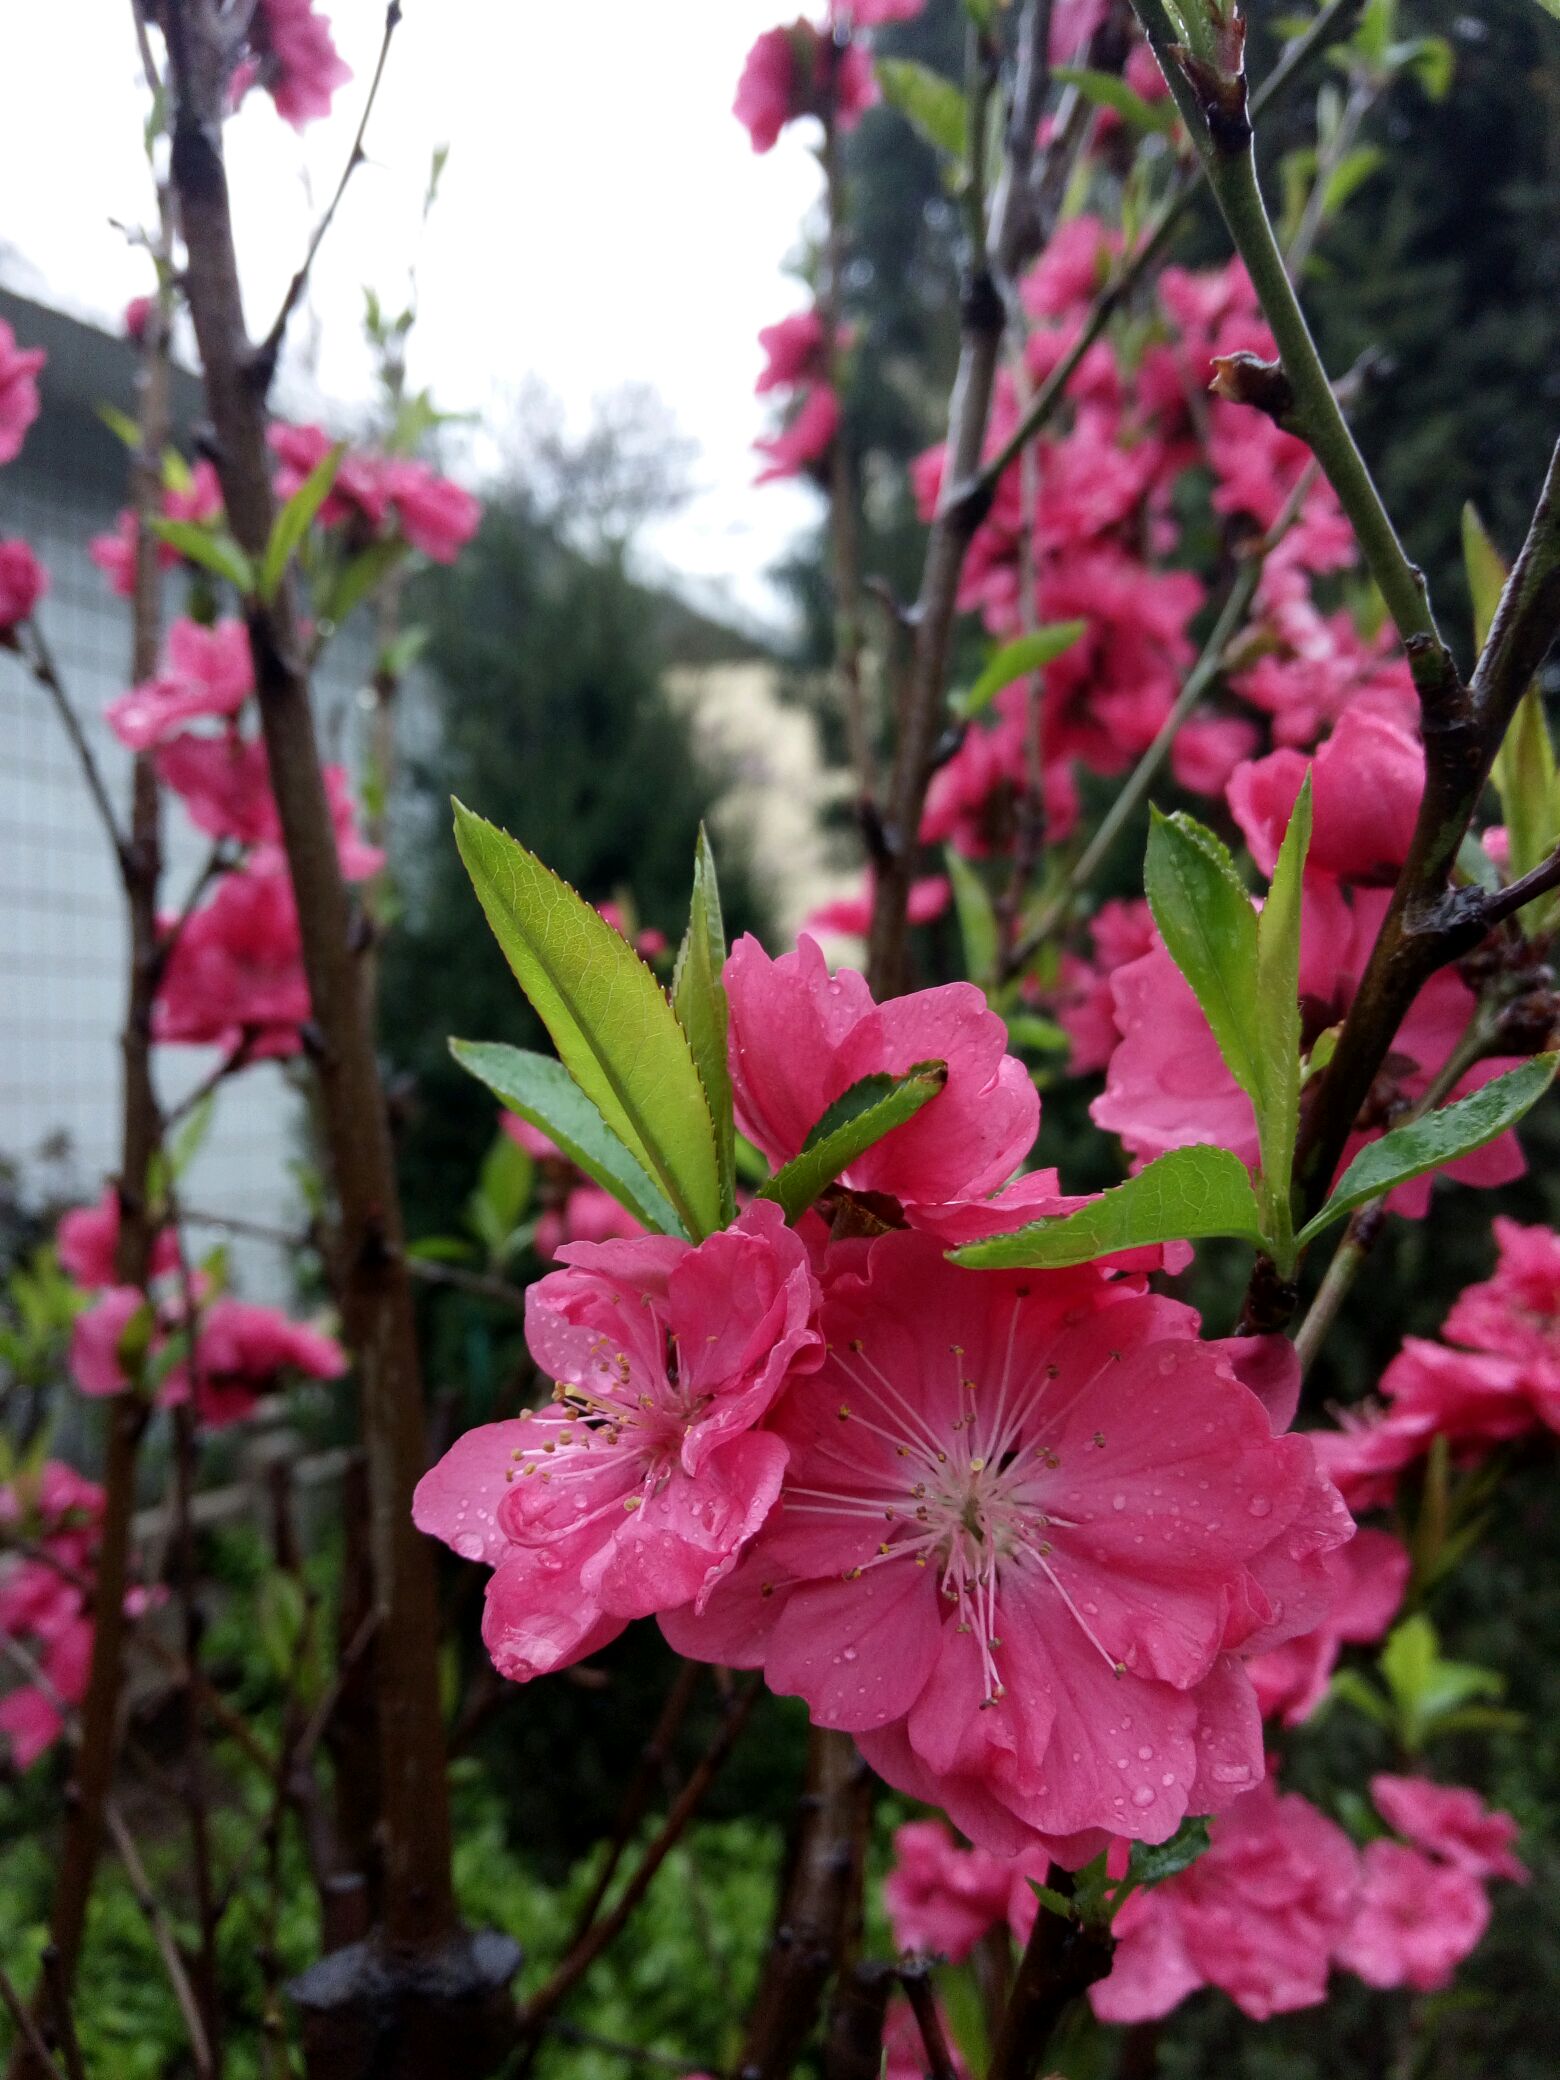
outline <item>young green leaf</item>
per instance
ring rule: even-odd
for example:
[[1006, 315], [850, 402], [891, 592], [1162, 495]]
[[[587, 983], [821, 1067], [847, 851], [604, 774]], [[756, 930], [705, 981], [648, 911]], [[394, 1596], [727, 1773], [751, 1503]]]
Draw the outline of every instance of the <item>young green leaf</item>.
[[1258, 984], [1257, 1018], [1261, 1080], [1257, 1113], [1261, 1153], [1262, 1195], [1269, 1237], [1280, 1271], [1287, 1275], [1292, 1261], [1291, 1177], [1299, 1119], [1301, 1024], [1299, 1001], [1299, 969], [1303, 872], [1311, 836], [1312, 814], [1311, 778], [1307, 771], [1280, 849], [1267, 900], [1257, 920]]
[[[1535, 682], [1525, 692], [1495, 760], [1492, 774], [1508, 836], [1509, 870], [1514, 878], [1530, 871], [1547, 858], [1560, 831], [1560, 784], [1541, 692]], [[1482, 650], [1508, 575], [1505, 563], [1471, 503], [1462, 508], [1462, 538], [1465, 566], [1473, 605], [1475, 644]]]
[[197, 522], [155, 518], [151, 522], [152, 531], [186, 560], [207, 569], [231, 582], [240, 593], [248, 596], [255, 586], [253, 569], [244, 551], [230, 535]]
[[1400, 1185], [1475, 1151], [1517, 1124], [1550, 1087], [1560, 1063], [1560, 1054], [1550, 1053], [1534, 1057], [1455, 1102], [1394, 1129], [1361, 1150], [1348, 1167], [1329, 1200], [1299, 1234], [1298, 1243], [1303, 1248], [1335, 1222]]
[[968, 720], [980, 713], [1005, 686], [1046, 666], [1075, 644], [1085, 631], [1086, 624], [1080, 620], [1053, 624], [1025, 633], [999, 648], [990, 658], [970, 689], [953, 697], [950, 704], [958, 718]]
[[1133, 1840], [1129, 1853], [1128, 1880], [1132, 1886], [1152, 1886], [1185, 1870], [1209, 1847], [1209, 1824], [1206, 1816], [1188, 1816], [1168, 1840], [1155, 1844]]
[[551, 1137], [563, 1154], [650, 1229], [686, 1238], [687, 1232], [674, 1209], [641, 1164], [611, 1130], [596, 1107], [557, 1060], [504, 1044], [450, 1039], [451, 1055], [518, 1115]]
[[959, 164], [965, 160], [968, 149], [968, 123], [965, 97], [958, 85], [922, 64], [908, 59], [879, 57], [874, 67], [884, 100], [905, 117], [915, 131], [934, 149]]
[[1044, 1218], [1015, 1231], [970, 1244], [949, 1253], [953, 1262], [975, 1269], [1063, 1268], [1122, 1250], [1169, 1241], [1231, 1236], [1259, 1245], [1265, 1241], [1259, 1204], [1244, 1164], [1228, 1149], [1198, 1144], [1171, 1151], [1150, 1163], [1140, 1172], [1072, 1213]]
[[966, 975], [971, 980], [984, 985], [995, 975], [998, 955], [998, 930], [995, 912], [990, 896], [977, 868], [951, 846], [943, 854], [952, 889], [962, 945]]
[[721, 1193], [712, 1114], [687, 1040], [662, 987], [627, 942], [580, 896], [517, 841], [457, 803], [454, 817], [458, 849], [506, 959], [553, 1041], [562, 1062], [621, 1141], [658, 1182], [693, 1239], [700, 1239], [721, 1226]]
[[393, 537], [369, 545], [344, 565], [315, 601], [318, 621], [339, 627], [362, 601], [369, 596], [409, 552], [409, 545], [400, 537]]
[[1228, 851], [1214, 833], [1181, 812], [1167, 818], [1155, 808], [1152, 817], [1145, 864], [1145, 888], [1154, 921], [1174, 961], [1195, 994], [1232, 1076], [1256, 1106], [1262, 1087], [1262, 1056], [1257, 1008], [1258, 945], [1256, 912]]
[[921, 1062], [897, 1077], [882, 1072], [860, 1079], [829, 1107], [811, 1130], [800, 1153], [760, 1187], [758, 1196], [781, 1204], [788, 1221], [795, 1221], [821, 1193], [870, 1147], [910, 1119], [945, 1087], [948, 1069], [943, 1061]]
[[326, 452], [274, 518], [260, 567], [258, 593], [263, 602], [272, 600], [293, 555], [329, 495], [347, 448], [345, 442], [335, 444]]
[[721, 978], [727, 952], [714, 857], [702, 824], [697, 841], [689, 922], [675, 964], [672, 983], [672, 1006], [685, 1034], [702, 1084], [714, 1125], [723, 1222], [735, 1220], [735, 1170], [733, 1096], [727, 1049], [729, 1006]]
[[1112, 109], [1137, 135], [1166, 134], [1174, 127], [1176, 116], [1175, 104], [1167, 98], [1157, 103], [1148, 103], [1116, 74], [1080, 67], [1052, 67], [1051, 76], [1056, 83], [1074, 86], [1084, 99], [1096, 107]]

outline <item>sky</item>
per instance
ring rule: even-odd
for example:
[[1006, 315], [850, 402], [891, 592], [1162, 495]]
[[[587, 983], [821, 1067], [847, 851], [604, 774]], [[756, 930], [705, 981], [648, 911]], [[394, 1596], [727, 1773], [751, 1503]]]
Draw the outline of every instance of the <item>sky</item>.
[[[359, 168], [319, 258], [294, 347], [325, 397], [348, 409], [367, 395], [371, 372], [359, 325], [365, 283], [394, 308], [416, 266], [419, 312], [409, 371], [446, 408], [480, 414], [467, 467], [480, 472], [502, 449], [518, 393], [536, 378], [556, 394], [573, 429], [589, 424], [593, 399], [631, 382], [651, 384], [697, 450], [692, 503], [646, 535], [645, 558], [694, 596], [779, 627], [785, 610], [764, 574], [816, 512], [812, 493], [796, 484], [753, 488], [752, 440], [766, 419], [751, 390], [760, 362], [756, 331], [805, 300], [783, 266], [820, 183], [804, 125], [760, 158], [729, 111], [736, 80], [752, 37], [787, 12], [776, 0], [684, 0], [673, 10], [634, 0], [406, 0]], [[59, 0], [7, 10], [7, 95], [0, 135], [0, 271], [8, 285], [106, 323], [147, 283], [147, 262], [121, 228], [145, 221], [149, 193], [140, 135], [145, 106], [128, 0]], [[337, 0], [329, 10], [338, 47], [356, 73], [326, 120], [297, 135], [257, 93], [228, 127], [227, 150], [251, 331], [264, 331], [348, 152], [383, 35], [383, 0]], [[437, 206], [425, 231], [420, 220], [432, 153], [450, 146]]]

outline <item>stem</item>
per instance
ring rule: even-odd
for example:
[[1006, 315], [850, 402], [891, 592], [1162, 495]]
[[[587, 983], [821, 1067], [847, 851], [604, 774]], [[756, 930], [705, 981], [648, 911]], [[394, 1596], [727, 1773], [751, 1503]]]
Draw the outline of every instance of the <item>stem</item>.
[[[863, 622], [857, 462], [843, 417], [830, 457], [829, 509], [836, 659], [851, 763], [856, 777], [858, 808], [870, 849], [876, 828], [874, 757], [863, 682]], [[836, 385], [842, 357], [847, 212], [842, 142], [835, 121], [825, 119], [822, 157], [826, 186], [827, 227], [824, 293], [818, 302], [824, 330], [823, 353], [829, 380]]]
[[215, 2069], [200, 2005], [193, 1990], [176, 1939], [152, 1891], [149, 1878], [129, 1830], [117, 1808], [110, 1802], [106, 1809], [107, 1826], [137, 1902], [150, 1928], [188, 2035], [198, 2080], [209, 2080]]
[[[438, 1672], [438, 1624], [432, 1552], [411, 1523], [410, 1494], [426, 1462], [420, 1371], [385, 1103], [354, 945], [354, 921], [326, 798], [290, 584], [283, 583], [269, 603], [250, 601], [247, 612], [267, 759], [295, 893], [314, 1020], [322, 1036], [319, 1086], [340, 1217], [333, 1265], [347, 1336], [361, 1372], [377, 1597], [384, 1619], [375, 1642], [384, 1805], [385, 1933], [391, 1943], [415, 1948], [448, 1940], [457, 1928], [450, 1872], [450, 1830]], [[172, 170], [187, 255], [187, 285], [228, 520], [236, 539], [253, 559], [262, 555], [275, 517], [262, 396], [244, 323], [221, 137], [226, 87], [225, 30], [214, 0], [169, 0], [164, 13], [174, 107]]]
[[930, 1971], [925, 1962], [920, 1960], [900, 1968], [899, 1978], [913, 2012], [926, 2055], [929, 2080], [957, 2080], [958, 2070], [946, 2036], [938, 2010]]
[[1549, 858], [1503, 889], [1488, 896], [1484, 905], [1484, 915], [1487, 924], [1492, 925], [1512, 916], [1527, 904], [1560, 887], [1560, 849]]
[[[1065, 2011], [1074, 1999], [1109, 1972], [1115, 1943], [1108, 1930], [1063, 1917], [1041, 1906], [1014, 1980], [988, 2070], [988, 2080], [1031, 2080]], [[1052, 1872], [1050, 1883], [1070, 1896], [1072, 1878], [1067, 1872]]]

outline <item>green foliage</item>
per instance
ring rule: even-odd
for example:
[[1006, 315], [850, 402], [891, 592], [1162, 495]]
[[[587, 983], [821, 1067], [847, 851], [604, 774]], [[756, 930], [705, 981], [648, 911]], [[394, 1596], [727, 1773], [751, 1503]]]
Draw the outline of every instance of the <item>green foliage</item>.
[[498, 1043], [456, 1041], [449, 1042], [452, 1056], [517, 1114], [549, 1136], [570, 1160], [654, 1231], [687, 1236], [676, 1210], [642, 1165], [607, 1124], [600, 1111], [558, 1060]]
[[979, 714], [1004, 687], [1047, 666], [1077, 642], [1085, 632], [1086, 623], [1076, 620], [1049, 625], [1023, 634], [997, 649], [968, 690], [952, 697], [949, 704], [960, 719], [967, 721]]
[[456, 802], [456, 841], [486, 915], [516, 978], [551, 1037], [565, 1066], [620, 1140], [663, 1189], [694, 1240], [721, 1226], [722, 1197], [710, 1108], [686, 1037], [654, 975], [618, 931], [525, 847]]
[[874, 67], [884, 100], [905, 117], [920, 137], [951, 162], [962, 164], [968, 155], [968, 118], [964, 94], [954, 82], [913, 60], [879, 56]]
[[233, 537], [221, 528], [201, 522], [153, 518], [150, 524], [153, 532], [187, 561], [229, 581], [242, 594], [247, 596], [254, 588], [254, 571], [248, 557]]
[[1291, 1180], [1299, 1121], [1301, 1030], [1299, 973], [1303, 876], [1312, 827], [1311, 779], [1308, 770], [1282, 841], [1267, 898], [1257, 922], [1257, 1043], [1259, 1052], [1260, 1094], [1257, 1111], [1261, 1152], [1261, 1189], [1266, 1226], [1279, 1267], [1286, 1270], [1292, 1258]]
[[789, 1222], [799, 1217], [835, 1179], [877, 1141], [904, 1124], [946, 1087], [947, 1063], [930, 1061], [914, 1065], [900, 1076], [878, 1073], [862, 1078], [832, 1103], [808, 1134], [802, 1151], [761, 1187], [759, 1196], [780, 1203]]
[[674, 1011], [688, 1042], [714, 1127], [722, 1222], [728, 1224], [735, 1218], [735, 1133], [732, 1089], [727, 1050], [729, 1006], [721, 978], [727, 951], [714, 856], [702, 824], [698, 838], [689, 920], [674, 969], [671, 994]]
[[1560, 1053], [1537, 1056], [1480, 1087], [1464, 1098], [1396, 1128], [1364, 1147], [1350, 1164], [1329, 1200], [1298, 1237], [1302, 1246], [1355, 1209], [1409, 1181], [1480, 1148], [1518, 1123], [1549, 1088], [1560, 1065]]
[[1258, 966], [1257, 915], [1228, 848], [1210, 830], [1182, 812], [1168, 817], [1154, 809], [1145, 861], [1145, 889], [1156, 926], [1169, 952], [1194, 993], [1232, 1076], [1256, 1108], [1264, 1086], [1256, 982]]
[[944, 862], [952, 888], [963, 953], [963, 972], [970, 980], [984, 984], [995, 974], [999, 948], [998, 924], [991, 897], [977, 867], [953, 847], [944, 850]]
[[1046, 1218], [1009, 1233], [950, 1251], [951, 1260], [971, 1269], [1056, 1268], [1082, 1263], [1113, 1252], [1175, 1240], [1230, 1236], [1261, 1245], [1264, 1239], [1260, 1208], [1244, 1164], [1229, 1149], [1195, 1145], [1168, 1152], [1146, 1165], [1143, 1170], [1075, 1212]]
[[346, 443], [336, 443], [323, 456], [275, 516], [259, 569], [257, 592], [262, 602], [272, 600], [291, 560], [330, 493], [346, 450]]

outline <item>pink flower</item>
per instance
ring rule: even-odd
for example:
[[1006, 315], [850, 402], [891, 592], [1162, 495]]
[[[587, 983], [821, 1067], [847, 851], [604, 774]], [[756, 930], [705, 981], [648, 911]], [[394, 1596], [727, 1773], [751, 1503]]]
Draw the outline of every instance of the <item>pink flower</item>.
[[1464, 1289], [1455, 1302], [1442, 1329], [1446, 1339], [1473, 1349], [1520, 1361], [1532, 1382], [1547, 1382], [1560, 1372], [1560, 1237], [1547, 1227], [1527, 1226], [1497, 1215], [1492, 1226], [1500, 1255], [1492, 1278]]
[[204, 716], [229, 717], [237, 713], [254, 689], [254, 671], [247, 630], [242, 622], [231, 618], [209, 628], [182, 618], [169, 630], [161, 674], [109, 703], [104, 713], [111, 729], [128, 748], [138, 752], [166, 742], [185, 721]]
[[1311, 759], [1287, 747], [1237, 767], [1229, 782], [1229, 805], [1261, 871], [1270, 876], [1308, 765], [1312, 772], [1313, 824], [1307, 867], [1352, 882], [1393, 882], [1407, 852], [1424, 786], [1424, 754], [1416, 735], [1390, 715], [1350, 707]]
[[[385, 466], [377, 456], [348, 448], [341, 456], [329, 490], [316, 517], [323, 527], [351, 523], [371, 536], [382, 526], [389, 502]], [[272, 421], [267, 430], [267, 442], [279, 462], [273, 486], [278, 501], [286, 504], [337, 444], [320, 425]]]
[[1145, 954], [1155, 937], [1147, 901], [1113, 899], [1103, 904], [1091, 923], [1092, 961], [1064, 953], [1052, 1009], [1072, 1044], [1070, 1067], [1075, 1075], [1089, 1074], [1106, 1067], [1118, 1041], [1111, 984], [1114, 971]]
[[1362, 1887], [1356, 1912], [1336, 1951], [1339, 1963], [1379, 1990], [1406, 1985], [1424, 1993], [1448, 1986], [1457, 1968], [1480, 1942], [1490, 1919], [1489, 1901], [1481, 1883], [1465, 1869], [1438, 1861], [1392, 1840], [1374, 1840], [1363, 1849]]
[[121, 1347], [132, 1320], [144, 1304], [144, 1296], [136, 1286], [116, 1285], [103, 1290], [97, 1300], [76, 1317], [72, 1325], [69, 1359], [70, 1371], [80, 1392], [93, 1396], [109, 1395], [122, 1391], [129, 1381], [121, 1358]]
[[828, 454], [837, 435], [841, 419], [841, 407], [837, 393], [827, 382], [815, 382], [802, 393], [800, 404], [778, 433], [757, 440], [753, 447], [769, 460], [754, 482], [760, 484], [808, 473], [818, 468]]
[[1520, 1829], [1510, 1814], [1488, 1810], [1472, 1789], [1439, 1785], [1423, 1778], [1379, 1774], [1371, 1779], [1371, 1796], [1387, 1824], [1408, 1841], [1477, 1878], [1503, 1878], [1526, 1884], [1531, 1875], [1512, 1850]]
[[808, 114], [834, 121], [842, 131], [849, 131], [878, 96], [870, 61], [858, 45], [837, 43], [832, 36], [803, 19], [762, 33], [750, 49], [738, 85], [732, 112], [748, 131], [755, 153], [772, 150], [784, 126]]
[[1089, 305], [1108, 275], [1111, 264], [1122, 248], [1121, 235], [1108, 228], [1098, 217], [1086, 214], [1071, 218], [1058, 227], [1038, 261], [1022, 281], [1021, 298], [1026, 312], [1035, 320], [1056, 319]]
[[1344, 1832], [1298, 1794], [1279, 1794], [1270, 1779], [1240, 1798], [1211, 1824], [1209, 1848], [1184, 1871], [1127, 1899], [1113, 1923], [1117, 1944], [1111, 1973], [1088, 1993], [1097, 2017], [1112, 2023], [1133, 2023], [1162, 2017], [1199, 1986], [1218, 1986], [1254, 2021], [1320, 2004], [1325, 1999], [1330, 1963], [1348, 1929], [1359, 1883], [1359, 1859]]
[[803, 935], [795, 951], [773, 962], [749, 934], [735, 946], [723, 972], [731, 1010], [729, 1038], [737, 1123], [777, 1168], [796, 1155], [826, 1109], [866, 1075], [903, 1073], [921, 1061], [946, 1061], [948, 1083], [913, 1118], [884, 1137], [842, 1173], [847, 1189], [891, 1195], [909, 1209], [982, 1196], [1005, 1182], [1028, 1152], [1038, 1129], [1039, 1097], [1022, 1063], [1006, 1053], [1006, 1029], [976, 987], [959, 982], [876, 1005], [861, 975], [847, 968], [831, 976], [815, 940]]
[[41, 409], [36, 377], [48, 358], [43, 349], [18, 349], [11, 326], [0, 319], [0, 464], [10, 463], [19, 454], [27, 432]]
[[936, 1953], [959, 1964], [988, 1929], [1006, 1920], [1015, 1883], [1023, 1884], [1012, 1859], [996, 1857], [986, 1850], [959, 1847], [940, 1820], [908, 1822], [893, 1834], [895, 1864], [883, 1884], [883, 1901], [899, 1951]]
[[[883, 2036], [883, 2080], [926, 2080], [928, 2059], [921, 2031], [906, 1996], [895, 1994], [888, 2003]], [[940, 2003], [935, 2003], [948, 2045], [954, 2080], [969, 2080], [968, 2068], [960, 2053]]]
[[[1381, 1529], [1361, 1529], [1333, 1559], [1339, 1583], [1338, 1600], [1321, 1626], [1247, 1662], [1263, 1718], [1280, 1717], [1288, 1727], [1304, 1723], [1323, 1698], [1344, 1643], [1368, 1644], [1380, 1640], [1401, 1606], [1411, 1569], [1409, 1552], [1395, 1536]], [[1332, 1473], [1325, 1456], [1317, 1452], [1324, 1469]]]
[[[120, 1229], [121, 1212], [118, 1192], [110, 1183], [95, 1206], [74, 1208], [61, 1217], [56, 1232], [56, 1251], [61, 1268], [79, 1285], [90, 1289], [114, 1284], [116, 1277], [115, 1261]], [[158, 1277], [176, 1269], [179, 1259], [177, 1236], [166, 1228], [158, 1232], [153, 1246], [150, 1274]]]
[[161, 1406], [174, 1406], [189, 1399], [193, 1390], [197, 1417], [209, 1429], [224, 1427], [250, 1414], [263, 1393], [274, 1391], [287, 1373], [324, 1381], [341, 1377], [347, 1369], [347, 1357], [336, 1339], [307, 1324], [294, 1322], [278, 1310], [223, 1295], [206, 1306], [199, 1315], [194, 1364], [182, 1363], [170, 1372], [157, 1395]]
[[[231, 734], [209, 737], [184, 732], [161, 743], [156, 754], [157, 771], [164, 784], [180, 797], [194, 825], [214, 837], [230, 839], [242, 845], [279, 845], [283, 839], [263, 741]], [[367, 843], [357, 831], [350, 780], [341, 765], [327, 765], [322, 771], [344, 873], [350, 882], [371, 878], [384, 865], [384, 851]]]
[[1320, 1463], [1351, 1511], [1357, 1514], [1390, 1506], [1395, 1496], [1399, 1474], [1426, 1450], [1428, 1437], [1382, 1418], [1345, 1410], [1338, 1413], [1339, 1429], [1308, 1432]]
[[1239, 717], [1207, 716], [1190, 718], [1178, 731], [1171, 746], [1170, 765], [1176, 784], [1190, 792], [1212, 797], [1222, 796], [1233, 774], [1257, 747], [1258, 735], [1255, 725]]
[[[137, 525], [135, 513], [127, 508], [119, 513], [113, 532], [93, 538], [88, 545], [89, 558], [106, 574], [117, 596], [130, 598], [135, 588]], [[220, 486], [213, 464], [202, 459], [195, 464], [188, 484], [165, 489], [160, 508], [163, 518], [207, 524], [215, 520], [223, 510]], [[179, 552], [169, 544], [159, 541], [154, 551], [158, 569], [172, 569], [180, 562]]]
[[[1026, 688], [1014, 684], [996, 697], [992, 724], [972, 723], [954, 755], [939, 767], [929, 788], [919, 836], [924, 844], [949, 843], [966, 858], [981, 858], [1010, 845], [1018, 801], [1030, 785], [1029, 736]], [[1051, 758], [1042, 772], [1042, 793], [1047, 835], [1052, 842], [1063, 842], [1076, 827], [1079, 805], [1072, 769], [1067, 762]]]
[[1238, 695], [1270, 715], [1276, 742], [1305, 746], [1357, 704], [1391, 714], [1411, 728], [1417, 713], [1417, 702], [1406, 660], [1394, 650], [1389, 630], [1368, 641], [1361, 637], [1346, 609], [1324, 618], [1303, 590], [1275, 600], [1266, 584], [1258, 600], [1269, 609], [1278, 648], [1265, 652], [1249, 670], [1235, 675], [1231, 682]]
[[413, 547], [436, 562], [450, 564], [476, 531], [481, 515], [480, 504], [469, 492], [419, 462], [394, 458], [383, 465], [384, 482], [397, 527]]
[[1388, 1420], [1395, 1430], [1418, 1435], [1425, 1450], [1436, 1433], [1446, 1436], [1453, 1444], [1485, 1447], [1514, 1439], [1535, 1428], [1537, 1419], [1520, 1364], [1513, 1359], [1453, 1349], [1435, 1341], [1409, 1336], [1382, 1375], [1380, 1389], [1390, 1405]]
[[770, 1512], [785, 1468], [787, 1445], [761, 1425], [790, 1373], [817, 1364], [820, 1340], [811, 1323], [818, 1293], [804, 1247], [771, 1204], [754, 1204], [736, 1224], [695, 1247], [669, 1237], [569, 1245], [564, 1268], [546, 1275], [527, 1295], [527, 1336], [533, 1358], [558, 1385], [550, 1408], [469, 1431], [418, 1485], [413, 1512], [419, 1527], [496, 1570], [488, 1586], [483, 1635], [499, 1674], [518, 1682], [568, 1665], [608, 1643], [633, 1618], [706, 1599]]
[[[616, 1239], [631, 1239], [645, 1234], [644, 1226], [602, 1187], [583, 1182], [569, 1190], [561, 1205], [546, 1209], [537, 1220], [534, 1242], [535, 1253], [544, 1261], [555, 1261], [565, 1245], [577, 1242], [602, 1243]], [[525, 1125], [516, 1119], [515, 1127]]]
[[184, 923], [165, 967], [154, 1008], [154, 1035], [160, 1042], [219, 1046], [231, 1054], [241, 1048], [249, 1059], [297, 1053], [301, 1045], [299, 1029], [311, 1016], [295, 902], [286, 866], [266, 849], [241, 870], [222, 875], [211, 898]]
[[48, 573], [25, 541], [18, 540], [0, 540], [0, 639], [6, 637], [20, 624], [30, 618], [49, 585]]
[[260, 76], [282, 118], [298, 131], [314, 121], [329, 115], [334, 92], [353, 77], [351, 68], [341, 59], [331, 36], [329, 18], [313, 12], [312, 0], [260, 0], [250, 30], [261, 59]]
[[[803, 927], [805, 932], [866, 937], [870, 931], [874, 899], [873, 877], [869, 869], [861, 893], [838, 898], [810, 913]], [[926, 924], [945, 914], [952, 900], [950, 883], [945, 875], [919, 877], [911, 884], [907, 906], [908, 921], [913, 925]]]
[[1189, 1811], [1217, 1811], [1262, 1777], [1260, 1719], [1238, 1652], [1258, 1652], [1322, 1620], [1332, 1597], [1324, 1555], [1353, 1529], [1303, 1437], [1276, 1436], [1264, 1405], [1236, 1374], [1228, 1348], [1199, 1342], [1191, 1310], [1155, 1297], [1113, 1294], [1094, 1272], [973, 1275], [947, 1263], [935, 1238], [894, 1231], [869, 1244], [825, 1287], [823, 1367], [792, 1385], [773, 1422], [791, 1452], [780, 1506], [706, 1610], [662, 1617], [675, 1649], [731, 1665], [761, 1665], [770, 1688], [806, 1698], [814, 1723], [851, 1731], [870, 1764], [898, 1790], [939, 1807], [978, 1845], [1008, 1855], [1045, 1843], [1059, 1860], [1086, 1861], [1108, 1834], [1163, 1841]]
[[928, 0], [831, 0], [831, 14], [834, 19], [844, 21], [848, 27], [869, 28], [916, 19], [924, 10]]
[[122, 322], [126, 336], [133, 344], [143, 343], [153, 311], [156, 309], [156, 298], [149, 295], [139, 295], [129, 299], [124, 309]]
[[760, 330], [758, 338], [767, 360], [754, 387], [759, 396], [777, 388], [788, 389], [804, 386], [828, 377], [827, 338], [823, 319], [816, 307], [790, 316]]

